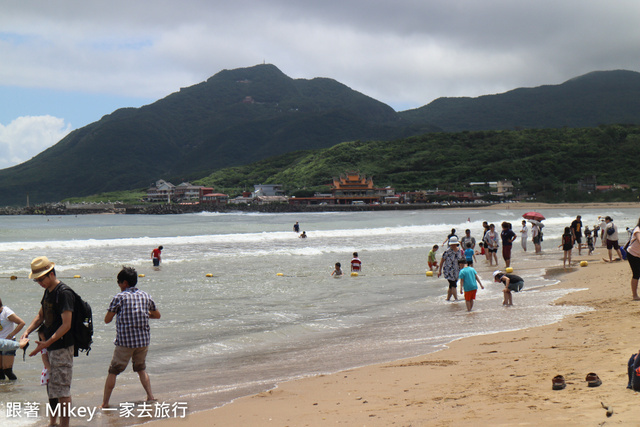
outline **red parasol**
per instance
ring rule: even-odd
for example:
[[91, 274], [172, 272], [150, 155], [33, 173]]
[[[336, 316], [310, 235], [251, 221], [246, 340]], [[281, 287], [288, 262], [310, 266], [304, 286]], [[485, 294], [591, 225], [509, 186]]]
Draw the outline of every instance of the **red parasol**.
[[531, 211], [533, 212], [528, 212], [522, 215], [525, 219], [541, 221], [545, 219], [545, 217], [541, 214], [537, 212]]

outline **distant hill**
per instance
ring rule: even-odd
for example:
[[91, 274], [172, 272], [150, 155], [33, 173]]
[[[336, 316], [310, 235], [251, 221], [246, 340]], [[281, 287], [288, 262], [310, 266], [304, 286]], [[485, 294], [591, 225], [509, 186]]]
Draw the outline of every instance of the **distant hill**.
[[631, 71], [618, 70], [593, 72], [567, 81], [559, 85], [548, 85], [532, 88], [520, 88], [502, 94], [481, 96], [476, 98], [440, 98], [420, 108], [401, 112], [400, 117], [417, 124], [429, 123], [447, 131], [482, 130], [493, 130], [527, 128], [593, 127], [602, 124], [620, 123], [625, 124], [640, 124], [640, 73]]
[[[247, 68], [221, 71], [206, 81], [179, 91], [147, 106], [120, 109], [95, 122], [73, 132], [56, 144], [25, 163], [0, 171], [0, 205], [24, 205], [28, 194], [32, 203], [56, 201], [69, 197], [145, 187], [161, 177], [173, 181], [194, 180], [226, 167], [244, 165], [289, 152], [330, 147], [345, 141], [391, 141], [429, 132], [529, 128], [588, 127], [609, 123], [638, 123], [640, 119], [640, 73], [625, 71], [594, 72], [568, 81], [560, 85], [518, 89], [503, 94], [469, 98], [442, 98], [418, 109], [398, 113], [388, 106], [329, 78], [291, 79], [273, 65], [265, 64]], [[350, 159], [343, 159], [342, 163], [348, 166]]]
[[390, 107], [329, 78], [291, 79], [273, 65], [259, 65], [254, 67], [222, 71], [202, 83], [180, 90], [152, 104], [138, 108], [120, 109], [87, 126], [73, 132], [56, 144], [25, 163], [0, 171], [0, 205], [25, 204], [27, 193], [32, 203], [57, 201], [67, 197], [88, 195], [108, 191], [145, 187], [161, 177], [178, 181], [202, 176], [224, 167], [249, 163], [268, 157], [296, 150], [328, 147], [347, 140], [391, 139], [424, 132], [435, 128], [408, 124]]

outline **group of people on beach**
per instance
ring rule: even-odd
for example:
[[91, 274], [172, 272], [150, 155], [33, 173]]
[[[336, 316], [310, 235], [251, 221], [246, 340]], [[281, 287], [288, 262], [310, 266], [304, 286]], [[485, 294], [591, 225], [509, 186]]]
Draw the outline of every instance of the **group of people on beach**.
[[[464, 295], [466, 307], [468, 311], [472, 310], [478, 287], [484, 288], [479, 276], [473, 266], [476, 261], [476, 254], [485, 255], [489, 265], [493, 265], [493, 260], [498, 266], [497, 253], [499, 245], [498, 241], [501, 240], [503, 247], [502, 255], [505, 262], [505, 267], [509, 269], [511, 257], [511, 248], [516, 236], [510, 223], [506, 222], [501, 223], [502, 231], [499, 236], [495, 230], [495, 225], [485, 222], [485, 232], [480, 247], [480, 251], [476, 253], [475, 248], [476, 242], [469, 229], [465, 230], [465, 235], [459, 240], [454, 228], [442, 244], [448, 247], [443, 253], [439, 264], [436, 259], [436, 253], [439, 248], [438, 244], [434, 245], [428, 255], [429, 271], [438, 268], [438, 277], [444, 275], [448, 283], [447, 301], [457, 300], [457, 284], [460, 280], [460, 293]], [[513, 306], [512, 292], [519, 292], [525, 283], [522, 278], [516, 275], [497, 270], [493, 273], [494, 281], [504, 284], [503, 294], [504, 292], [503, 306]]]
[[[78, 354], [76, 347], [74, 326], [74, 313], [78, 312], [79, 302], [74, 291], [57, 277], [54, 264], [45, 255], [32, 260], [30, 278], [45, 290], [37, 313], [17, 343], [14, 338], [26, 324], [7, 307], [2, 307], [2, 311], [14, 327], [7, 328], [8, 334], [0, 334], [0, 349], [4, 361], [5, 354], [13, 360], [17, 348], [23, 349], [25, 353], [29, 344], [29, 335], [37, 330], [38, 336], [35, 349], [29, 353], [30, 357], [41, 354], [44, 366], [41, 376], [41, 384], [47, 387], [50, 421], [50, 425], [55, 425], [59, 414], [61, 426], [68, 426], [71, 412], [71, 386], [74, 356]], [[160, 319], [160, 313], [150, 295], [136, 287], [138, 276], [134, 268], [124, 266], [117, 276], [117, 283], [120, 291], [110, 302], [104, 320], [107, 325], [116, 317], [116, 329], [115, 348], [109, 367], [104, 389], [102, 408], [107, 410], [112, 392], [115, 386], [117, 376], [125, 370], [130, 360], [147, 395], [147, 402], [155, 401], [146, 369], [146, 359], [150, 338], [149, 319]], [[16, 379], [10, 368], [2, 372], [11, 379]], [[5, 331], [6, 322], [1, 328]]]

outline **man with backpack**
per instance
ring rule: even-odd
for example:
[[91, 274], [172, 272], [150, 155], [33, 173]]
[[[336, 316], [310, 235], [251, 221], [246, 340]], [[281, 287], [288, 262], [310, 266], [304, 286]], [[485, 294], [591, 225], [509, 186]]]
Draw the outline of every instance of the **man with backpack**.
[[74, 292], [57, 278], [54, 263], [49, 261], [47, 257], [43, 256], [34, 259], [31, 263], [31, 272], [28, 276], [45, 289], [40, 310], [21, 338], [28, 338], [29, 334], [38, 328], [44, 334], [45, 341], [36, 341], [37, 346], [28, 356], [38, 355], [45, 347], [48, 352], [50, 367], [50, 377], [47, 389], [51, 411], [50, 425], [55, 425], [55, 414], [60, 414], [61, 426], [69, 426], [69, 411], [71, 407], [71, 395], [70, 391], [72, 374], [74, 351], [74, 337], [71, 330], [75, 299]]
[[140, 381], [147, 395], [147, 401], [154, 401], [149, 378], [146, 369], [146, 357], [150, 340], [149, 318], [158, 320], [161, 316], [153, 300], [147, 293], [136, 288], [138, 274], [132, 267], [123, 267], [117, 276], [117, 282], [121, 291], [112, 299], [105, 317], [105, 324], [110, 323], [117, 314], [115, 348], [105, 383], [102, 408], [108, 408], [111, 395], [116, 383], [117, 375], [124, 371], [131, 359], [134, 372], [138, 373]]

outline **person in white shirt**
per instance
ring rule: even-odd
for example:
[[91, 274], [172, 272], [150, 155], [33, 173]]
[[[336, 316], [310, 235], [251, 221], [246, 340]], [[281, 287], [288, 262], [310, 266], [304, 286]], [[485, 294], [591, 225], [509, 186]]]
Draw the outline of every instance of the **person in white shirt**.
[[525, 220], [522, 220], [522, 227], [520, 231], [521, 233], [521, 245], [524, 252], [526, 252], [526, 246], [528, 235], [528, 229]]

